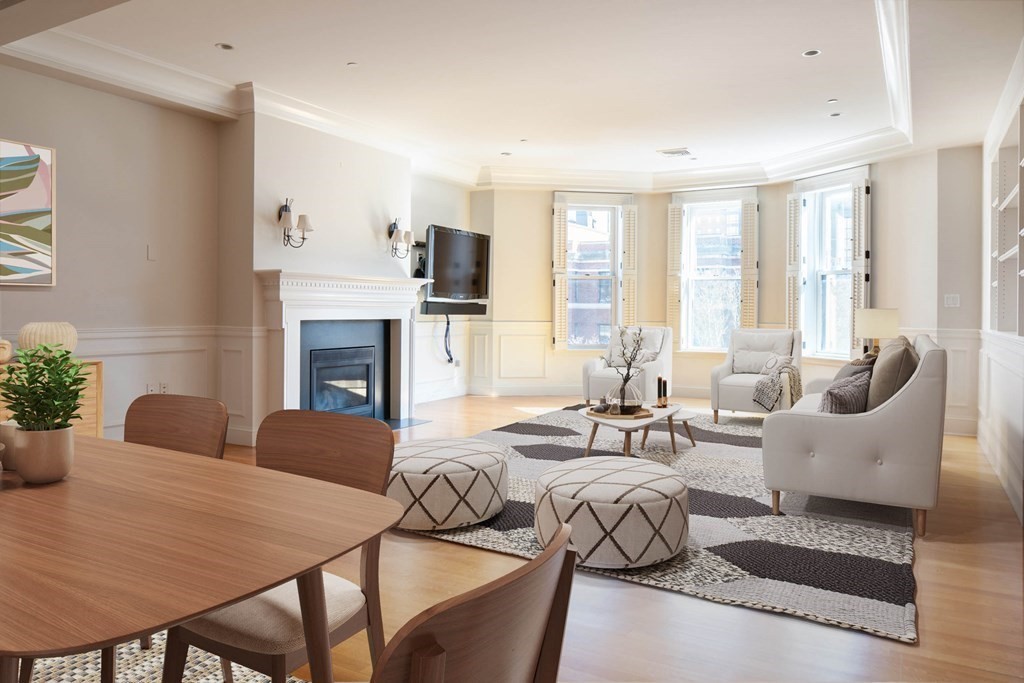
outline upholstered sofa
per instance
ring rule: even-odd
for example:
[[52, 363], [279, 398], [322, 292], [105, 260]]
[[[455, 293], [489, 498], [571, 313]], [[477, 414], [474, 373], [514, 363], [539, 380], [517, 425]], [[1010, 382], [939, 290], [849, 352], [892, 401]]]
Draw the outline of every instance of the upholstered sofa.
[[914, 509], [917, 534], [925, 533], [925, 511], [934, 508], [937, 502], [942, 451], [947, 371], [946, 352], [926, 335], [920, 335], [913, 342], [919, 358], [916, 369], [903, 386], [885, 402], [871, 410], [856, 414], [833, 414], [816, 412], [822, 394], [807, 394], [790, 410], [769, 415], [763, 424], [763, 458], [765, 486], [773, 492], [773, 513], [779, 514], [780, 491], [790, 491], [841, 499], [881, 504]]
[[[655, 359], [641, 365], [643, 372], [631, 380], [631, 384], [641, 391], [644, 401], [654, 402], [657, 398], [657, 380], [659, 376], [667, 380], [670, 388], [672, 381], [672, 356], [673, 348], [672, 327], [643, 327], [642, 331], [641, 344], [643, 349], [657, 354]], [[603, 356], [589, 360], [584, 365], [582, 371], [583, 397], [588, 406], [593, 401], [598, 401], [615, 387], [620, 386], [622, 380], [615, 368], [608, 366], [607, 359], [612, 357], [616, 348], [621, 350], [622, 344], [618, 332], [620, 328], [615, 327], [612, 333], [608, 349]], [[642, 328], [629, 327], [626, 332], [634, 334]]]
[[[755, 383], [761, 378], [760, 368], [766, 355], [772, 353], [781, 356], [792, 356], [794, 365], [799, 369], [801, 360], [801, 334], [799, 330], [753, 329], [738, 329], [733, 331], [725, 361], [712, 369], [710, 387], [714, 423], [718, 422], [719, 410], [729, 410], [762, 413], [768, 412], [753, 400]], [[781, 410], [791, 408], [789, 391], [783, 391], [783, 395], [775, 409]], [[738, 360], [747, 365], [737, 365]]]

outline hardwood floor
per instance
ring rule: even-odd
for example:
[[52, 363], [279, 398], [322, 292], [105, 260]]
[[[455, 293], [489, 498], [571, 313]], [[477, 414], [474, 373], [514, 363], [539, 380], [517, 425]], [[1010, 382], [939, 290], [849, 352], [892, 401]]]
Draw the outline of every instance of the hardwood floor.
[[[935, 681], [1000, 681], [1024, 679], [1024, 584], [1022, 528], [996, 478], [973, 438], [946, 436], [939, 507], [928, 516], [928, 536], [915, 542], [919, 645], [910, 645], [776, 614], [712, 602], [580, 572], [576, 573], [559, 679], [570, 681], [855, 681], [878, 680]], [[385, 635], [389, 639], [405, 621], [429, 606], [506, 573], [524, 562], [512, 557], [399, 532], [388, 532], [382, 545], [381, 582]], [[417, 406], [417, 417], [432, 421], [397, 433], [398, 441], [435, 436], [468, 436], [542, 411], [578, 402], [578, 397], [464, 397]], [[372, 672], [364, 636], [334, 648], [334, 673], [338, 681], [367, 680]], [[358, 580], [357, 554], [330, 565], [331, 570], [351, 580]], [[252, 449], [229, 446], [227, 458], [252, 462]], [[708, 410], [708, 401], [683, 400], [689, 408]]]

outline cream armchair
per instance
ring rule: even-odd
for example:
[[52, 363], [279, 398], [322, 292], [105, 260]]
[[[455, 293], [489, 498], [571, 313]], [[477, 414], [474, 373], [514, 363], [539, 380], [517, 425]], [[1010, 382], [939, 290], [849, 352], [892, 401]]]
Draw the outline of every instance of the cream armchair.
[[[768, 412], [753, 400], [755, 383], [761, 378], [760, 369], [769, 353], [784, 356], [792, 356], [794, 365], [799, 369], [801, 360], [801, 334], [799, 330], [739, 329], [733, 331], [725, 361], [712, 369], [710, 388], [714, 423], [718, 422], [719, 410], [729, 410], [762, 413]], [[785, 391], [775, 410], [791, 408], [789, 392]]]
[[[672, 382], [672, 354], [673, 348], [672, 329], [667, 327], [643, 328], [642, 348], [655, 352], [657, 357], [641, 366], [643, 372], [631, 380], [631, 384], [637, 387], [642, 393], [644, 401], [654, 402], [657, 397], [657, 380], [659, 376], [666, 379], [671, 390]], [[622, 345], [615, 327], [607, 352], [604, 356], [587, 361], [582, 368], [583, 397], [588, 406], [593, 401], [598, 401], [622, 381], [615, 368], [607, 366], [606, 358], [610, 358], [614, 349]], [[639, 328], [632, 327], [627, 329], [634, 332]]]
[[770, 415], [765, 419], [763, 429], [763, 457], [765, 486], [772, 491], [774, 514], [779, 513], [780, 491], [792, 491], [834, 498], [910, 508], [915, 510], [915, 529], [920, 536], [925, 534], [926, 510], [934, 508], [937, 502], [942, 451], [947, 371], [946, 352], [926, 335], [920, 335], [913, 342], [919, 358], [918, 366], [905, 385], [883, 404], [867, 412], [856, 414], [833, 414], [816, 412], [821, 394], [807, 394], [791, 410]]

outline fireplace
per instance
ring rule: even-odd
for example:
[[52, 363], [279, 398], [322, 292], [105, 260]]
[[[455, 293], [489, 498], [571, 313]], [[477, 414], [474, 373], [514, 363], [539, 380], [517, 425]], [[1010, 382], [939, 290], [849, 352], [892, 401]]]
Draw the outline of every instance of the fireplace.
[[332, 320], [328, 321], [305, 321], [301, 323], [300, 346], [302, 365], [301, 408], [386, 419], [390, 417], [387, 410], [389, 365], [387, 361], [389, 342], [388, 326], [383, 320], [355, 321]]

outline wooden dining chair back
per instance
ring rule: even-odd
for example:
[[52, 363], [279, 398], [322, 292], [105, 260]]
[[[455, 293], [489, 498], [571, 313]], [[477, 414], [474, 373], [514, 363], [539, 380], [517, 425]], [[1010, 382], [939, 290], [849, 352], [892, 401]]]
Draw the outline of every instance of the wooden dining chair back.
[[256, 461], [259, 466], [339, 484], [382, 495], [386, 492], [394, 451], [394, 434], [384, 422], [368, 418], [341, 414], [303, 410], [281, 410], [268, 415], [259, 428], [256, 446]]
[[557, 676], [576, 555], [568, 546], [571, 527], [563, 524], [545, 551], [522, 567], [490, 583], [427, 609], [403, 626], [390, 642], [374, 669], [371, 683], [431, 683], [471, 681], [498, 681], [512, 683], [554, 683]]
[[[394, 454], [394, 436], [390, 428], [380, 421], [364, 417], [300, 410], [281, 410], [266, 417], [258, 430], [256, 444], [256, 464], [262, 467], [347, 486], [380, 495], [385, 493]], [[289, 672], [308, 662], [302, 634], [292, 633], [295, 624], [301, 624], [300, 600], [292, 582], [169, 630], [163, 682], [181, 682], [188, 646], [195, 646], [221, 657], [225, 682], [232, 680], [230, 661], [271, 676], [271, 683], [284, 683]], [[380, 535], [362, 544], [359, 586], [326, 572], [324, 576], [328, 613], [334, 615], [329, 623], [331, 647], [366, 629], [372, 662], [379, 658], [385, 647], [379, 590]]]
[[188, 453], [223, 459], [228, 423], [227, 409], [221, 401], [208, 398], [169, 394], [148, 394], [135, 399], [129, 407], [125, 418], [124, 441]]

